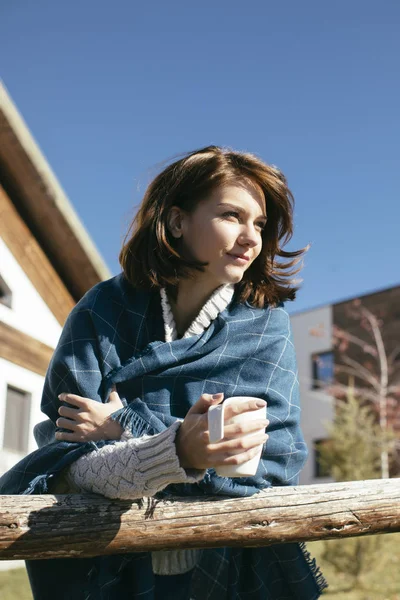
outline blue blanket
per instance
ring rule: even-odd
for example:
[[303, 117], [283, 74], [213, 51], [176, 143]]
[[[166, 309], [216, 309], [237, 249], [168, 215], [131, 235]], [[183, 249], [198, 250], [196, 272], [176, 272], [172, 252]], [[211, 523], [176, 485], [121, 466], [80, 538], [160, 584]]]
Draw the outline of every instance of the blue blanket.
[[[50, 480], [80, 456], [109, 442], [68, 443], [54, 441], [55, 422], [59, 405], [58, 394], [69, 391], [104, 403], [114, 384], [126, 406], [113, 416], [137, 436], [158, 433], [167, 427], [177, 418], [182, 418], [201, 394], [223, 392], [225, 397], [247, 395], [263, 398], [267, 401], [269, 440], [265, 446], [258, 470], [254, 477], [233, 479], [218, 477], [212, 469], [198, 484], [169, 486], [162, 494], [248, 496], [270, 486], [295, 485], [307, 455], [306, 447], [299, 428], [300, 415], [297, 370], [289, 317], [283, 307], [259, 309], [233, 300], [201, 335], [165, 343], [165, 339], [159, 292], [135, 291], [121, 275], [101, 283], [87, 293], [70, 314], [50, 364], [43, 391], [42, 410], [50, 420], [39, 426], [35, 432], [41, 448], [24, 459], [0, 479], [0, 494], [47, 494]], [[204, 551], [193, 578], [191, 597], [201, 600], [217, 598], [292, 598], [310, 600], [319, 596], [325, 582], [299, 544], [260, 549], [224, 549]], [[147, 575], [137, 596], [142, 600], [155, 597], [144, 592], [151, 587]], [[242, 587], [254, 580], [253, 595], [244, 594]], [[108, 565], [117, 560], [128, 562], [133, 558], [107, 557]], [[138, 582], [146, 569], [137, 570]], [[297, 582], [292, 591], [289, 582], [292, 578]], [[120, 588], [118, 598], [125, 598]], [[131, 591], [125, 597], [135, 598]], [[98, 591], [92, 598], [101, 598]]]

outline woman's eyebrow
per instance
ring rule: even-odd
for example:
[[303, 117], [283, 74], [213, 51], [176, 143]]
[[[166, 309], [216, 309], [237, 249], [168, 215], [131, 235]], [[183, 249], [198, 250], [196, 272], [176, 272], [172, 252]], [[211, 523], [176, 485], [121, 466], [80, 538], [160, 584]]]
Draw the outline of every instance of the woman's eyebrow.
[[[224, 202], [222, 202], [217, 205], [220, 206], [232, 208], [238, 212], [240, 213], [244, 213], [246, 212], [244, 208], [238, 205], [237, 205], [230, 203]], [[258, 219], [262, 219], [266, 221], [267, 221], [267, 216], [264, 214], [262, 214], [255, 218]]]

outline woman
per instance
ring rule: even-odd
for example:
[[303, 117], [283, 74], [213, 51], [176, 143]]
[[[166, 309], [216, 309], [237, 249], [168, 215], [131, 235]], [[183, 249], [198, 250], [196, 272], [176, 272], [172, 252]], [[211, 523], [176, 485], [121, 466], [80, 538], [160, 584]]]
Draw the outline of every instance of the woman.
[[[156, 494], [249, 496], [271, 486], [296, 484], [307, 453], [299, 425], [300, 414], [296, 365], [288, 315], [283, 308], [283, 300], [294, 299], [296, 290], [290, 280], [304, 251], [286, 252], [281, 247], [292, 235], [293, 199], [282, 174], [253, 155], [210, 146], [185, 156], [162, 171], [148, 188], [120, 257], [123, 274], [92, 288], [71, 312], [48, 370], [41, 407], [50, 419], [35, 431], [41, 447], [1, 479], [1, 493], [46, 493], [67, 490], [90, 491], [117, 498], [139, 498]], [[120, 599], [240, 599], [317, 599], [326, 583], [303, 548], [297, 544], [256, 549], [211, 549], [200, 552], [182, 550], [80, 560], [28, 561], [28, 568], [35, 599], [54, 597], [54, 585], [63, 580], [63, 598]], [[269, 435], [245, 437], [246, 433], [268, 426], [263, 420], [238, 428], [227, 425], [221, 443], [209, 444], [207, 425], [207, 408], [227, 396], [251, 396], [268, 403]], [[214, 466], [243, 463], [258, 452], [261, 444], [264, 451], [255, 477], [235, 479], [217, 477]], [[253, 400], [243, 410], [260, 408]]]

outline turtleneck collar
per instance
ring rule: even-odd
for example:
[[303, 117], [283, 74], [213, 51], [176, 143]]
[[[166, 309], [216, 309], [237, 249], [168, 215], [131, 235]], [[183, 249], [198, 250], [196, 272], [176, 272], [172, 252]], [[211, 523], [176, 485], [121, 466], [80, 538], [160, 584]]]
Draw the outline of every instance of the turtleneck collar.
[[[226, 284], [216, 289], [204, 305], [197, 316], [185, 332], [183, 336], [185, 338], [200, 334], [209, 327], [211, 323], [228, 305], [231, 301], [234, 293], [234, 284]], [[178, 337], [176, 326], [171, 307], [165, 289], [160, 289], [162, 312], [164, 321], [165, 337], [165, 342], [175, 341]]]

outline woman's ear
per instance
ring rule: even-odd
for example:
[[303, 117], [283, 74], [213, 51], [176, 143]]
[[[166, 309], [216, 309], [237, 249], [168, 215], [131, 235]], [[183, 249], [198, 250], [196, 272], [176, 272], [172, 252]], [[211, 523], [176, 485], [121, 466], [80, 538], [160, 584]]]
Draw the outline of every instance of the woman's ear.
[[179, 207], [173, 206], [170, 210], [168, 215], [167, 222], [167, 226], [169, 231], [173, 237], [179, 239], [182, 235], [182, 213]]

